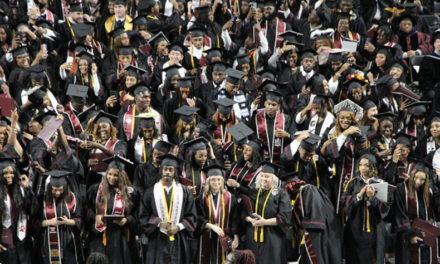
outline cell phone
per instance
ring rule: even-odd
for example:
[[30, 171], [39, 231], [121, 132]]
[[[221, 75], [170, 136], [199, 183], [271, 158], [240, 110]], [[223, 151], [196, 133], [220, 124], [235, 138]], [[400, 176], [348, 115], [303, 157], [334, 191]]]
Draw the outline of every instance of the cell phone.
[[63, 221], [64, 219], [60, 217], [57, 217], [58, 222], [59, 221]]
[[118, 101], [119, 95], [118, 91], [112, 90], [110, 92], [110, 96], [115, 96]]
[[399, 175], [403, 175], [406, 171], [406, 167], [404, 166], [400, 166], [399, 165], [398, 170]]
[[251, 2], [250, 5], [250, 7], [255, 9], [256, 11], [257, 7], [257, 3], [255, 2]]
[[232, 19], [233, 23], [234, 22], [237, 20], [237, 16], [235, 15], [233, 15], [231, 19]]
[[21, 41], [23, 42], [23, 33], [21, 31], [17, 31], [15, 37], [16, 35], [16, 39], [17, 38]]
[[366, 41], [366, 42], [370, 42], [371, 44], [371, 38], [367, 38]]
[[228, 247], [231, 248], [232, 248], [232, 244], [233, 240], [228, 240], [227, 243]]
[[394, 142], [390, 142], [389, 144], [389, 148], [394, 148], [396, 145], [396, 143]]
[[259, 219], [260, 217], [258, 214], [254, 213], [250, 215], [250, 217], [255, 219]]
[[[421, 247], [425, 247], [425, 245], [424, 240], [420, 241], [416, 241], [418, 242], [418, 246]], [[420, 233], [416, 236], [418, 237], [422, 239], [423, 239], [423, 235], [424, 234]]]
[[224, 161], [228, 161], [229, 159], [229, 155], [226, 154], [224, 155], [223, 156]]
[[86, 140], [89, 141], [93, 141], [93, 135], [91, 134], [86, 134]]

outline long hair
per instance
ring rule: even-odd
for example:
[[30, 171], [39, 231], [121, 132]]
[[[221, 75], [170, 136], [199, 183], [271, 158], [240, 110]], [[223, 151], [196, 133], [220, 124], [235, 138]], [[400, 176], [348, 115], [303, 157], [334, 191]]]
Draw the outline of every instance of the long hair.
[[[226, 128], [229, 128], [235, 125], [237, 121], [236, 117], [233, 111], [231, 113], [231, 120], [226, 124]], [[213, 123], [218, 126], [221, 125], [221, 122], [219, 118], [219, 111], [217, 110], [213, 116], [212, 119], [212, 123]]]
[[[430, 198], [430, 193], [429, 189], [430, 189], [429, 175], [423, 172], [425, 175], [425, 180], [423, 188], [423, 194], [427, 207], [429, 206]], [[414, 198], [416, 191], [415, 187], [414, 189], [414, 184], [415, 180], [414, 180], [416, 172], [421, 172], [421, 171], [414, 170], [410, 173], [408, 183], [409, 194], [410, 198]]]
[[[291, 8], [290, 5], [288, 8], [290, 9], [291, 13], [293, 13], [294, 16], [297, 17], [299, 13], [300, 8], [302, 1], [296, 0]], [[288, 4], [286, 0], [285, 4]]]
[[[71, 191], [68, 185], [69, 184], [66, 184], [63, 186], [64, 190], [60, 197], [63, 200], [67, 203], [70, 203], [72, 200], [71, 194], [70, 196]], [[52, 192], [52, 185], [48, 183], [47, 187], [45, 200], [47, 205], [52, 205], [53, 203], [54, 198]]]
[[[336, 119], [335, 129], [336, 135], [336, 137], [343, 133], [344, 131], [342, 129], [341, 125], [339, 121], [339, 116], [342, 111], [338, 114], [338, 115]], [[352, 122], [351, 126], [359, 126], [359, 122], [358, 122], [354, 113], [353, 112], [349, 112], [350, 116], [352, 120]]]
[[83, 79], [84, 79], [82, 74], [81, 73], [80, 69], [79, 71], [79, 66], [80, 62], [82, 59], [80, 59], [77, 66], [78, 68], [76, 75], [76, 80], [77, 84], [81, 85], [88, 86], [90, 87], [92, 83], [92, 79], [93, 77], [91, 73], [92, 71], [92, 67], [93, 61], [89, 61], [88, 59], [83, 59], [84, 60], [87, 62], [88, 66], [88, 70], [86, 74], [87, 74], [88, 78], [88, 84], [84, 83], [82, 83]]
[[[96, 127], [95, 125], [93, 129], [93, 134], [99, 143], [104, 143], [106, 142], [101, 142], [101, 139], [99, 139], [98, 130], [98, 126], [96, 123]], [[110, 134], [111, 139], [117, 139], [117, 128], [112, 125], [110, 125], [111, 127], [111, 136]]]
[[0, 168], [0, 178], [1, 176], [0, 183], [1, 181], [0, 188], [0, 206], [1, 218], [4, 219], [6, 211], [6, 207], [4, 202], [6, 198], [9, 191], [12, 189], [12, 200], [11, 198], [12, 208], [12, 213], [13, 219], [18, 219], [21, 214], [24, 213], [24, 199], [20, 190], [21, 186], [20, 180], [20, 176], [14, 164], [12, 167], [14, 171], [14, 176], [12, 185], [11, 189], [8, 188], [6, 180], [4, 177], [4, 171], [5, 167]]
[[[323, 39], [323, 40], [325, 43], [324, 47], [325, 46], [327, 46], [333, 49], [333, 48], [337, 48], [335, 44], [331, 39], [327, 38]], [[316, 39], [312, 44], [311, 48], [316, 51], [317, 51], [316, 45], [317, 47], [316, 41]]]
[[[210, 178], [207, 178], [206, 181], [206, 183], [204, 191], [206, 195], [209, 195], [211, 192], [211, 187], [209, 183]], [[225, 178], [221, 178], [223, 179], [223, 184], [220, 185], [220, 193], [224, 193], [225, 192], [224, 179]]]
[[364, 110], [363, 113], [363, 117], [359, 122], [360, 126], [369, 126], [371, 125], [375, 131], [377, 131], [379, 126], [379, 123], [377, 119], [375, 121], [371, 122], [367, 115], [368, 111], [369, 110]]
[[[272, 174], [272, 188], [274, 189], [278, 189], [279, 181], [278, 177], [276, 175]], [[256, 179], [255, 184], [256, 189], [259, 189], [261, 187], [260, 180], [261, 176], [261, 172], [259, 173], [258, 174], [258, 175]]]
[[[118, 186], [116, 187], [120, 190], [120, 195], [125, 204], [125, 206], [127, 210], [127, 215], [130, 214], [130, 210], [131, 210], [133, 206], [133, 202], [131, 200], [131, 196], [128, 192], [128, 187], [132, 187], [132, 185], [125, 170], [119, 170], [118, 182]], [[99, 210], [107, 203], [110, 198], [110, 192], [111, 186], [109, 186], [107, 178], [108, 173], [106, 171], [105, 177], [102, 182], [102, 189], [99, 200], [98, 201], [96, 206]]]
[[[257, 86], [257, 79], [255, 76], [255, 71], [254, 67], [256, 67], [256, 65], [254, 65], [251, 63], [249, 63], [250, 67], [249, 71], [247, 75], [248, 79], [250, 80], [252, 85], [252, 89], [255, 89]], [[248, 91], [245, 91], [245, 86], [241, 84], [239, 89], [245, 93]], [[236, 69], [242, 71], [242, 64], [238, 64], [236, 67]]]
[[[391, 87], [386, 87], [386, 86], [379, 89], [377, 91], [377, 96], [379, 100], [386, 98], [390, 99], [393, 98], [392, 89]], [[391, 104], [391, 100], [389, 103]]]
[[[368, 177], [372, 178], [373, 177], [377, 176], [378, 174], [378, 170], [376, 166], [377, 165], [370, 161], [369, 162], [369, 173]], [[363, 158], [360, 158], [358, 163], [357, 166], [355, 173], [359, 174], [360, 176], [359, 165], [359, 164], [362, 159]]]
[[98, 126], [97, 124], [93, 122], [96, 116], [95, 116], [91, 118], [90, 118], [85, 129], [83, 133], [84, 135], [88, 134], [92, 134], [96, 133], [97, 135], [97, 130]]
[[[183, 129], [184, 129], [183, 126], [183, 122], [179, 117], [179, 119], [176, 124], [176, 133], [179, 138], [184, 132]], [[193, 125], [190, 129], [190, 134], [192, 134], [196, 126], [196, 120], [194, 119]]]
[[[259, 167], [259, 165], [262, 161], [263, 159], [261, 155], [257, 151], [253, 149], [252, 152], [251, 162], [252, 164], [251, 168], [249, 169], [251, 173], [252, 172], [256, 171]], [[247, 162], [247, 161], [244, 160], [244, 156], [242, 154], [237, 161], [237, 167], [244, 167]]]
[[176, 90], [178, 89], [174, 89], [173, 84], [171, 82], [171, 77], [166, 76], [164, 84], [162, 88], [162, 89], [164, 96], [163, 101], [171, 97], [170, 96], [171, 92]]
[[[155, 124], [153, 128], [154, 130], [152, 138], [154, 139], [158, 139], [159, 137], [159, 132], [156, 126]], [[138, 134], [142, 139], [143, 137], [143, 127], [139, 126], [138, 127]]]
[[251, 250], [247, 249], [245, 250], [237, 250], [232, 252], [235, 254], [237, 264], [256, 264], [256, 259], [254, 254]]

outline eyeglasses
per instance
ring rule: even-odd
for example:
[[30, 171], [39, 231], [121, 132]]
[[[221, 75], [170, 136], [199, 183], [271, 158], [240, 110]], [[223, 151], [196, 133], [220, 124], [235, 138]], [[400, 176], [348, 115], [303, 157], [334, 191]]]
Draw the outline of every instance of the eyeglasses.
[[25, 55], [18, 56], [15, 58], [22, 60], [28, 58], [29, 58], [29, 54], [25, 54]]

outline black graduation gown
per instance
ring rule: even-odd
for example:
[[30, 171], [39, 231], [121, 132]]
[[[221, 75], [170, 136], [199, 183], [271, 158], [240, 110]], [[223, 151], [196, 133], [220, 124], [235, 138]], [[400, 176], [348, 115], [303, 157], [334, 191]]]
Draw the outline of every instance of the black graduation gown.
[[[13, 236], [14, 245], [14, 249], [10, 249], [7, 251], [0, 253], [0, 263], [9, 264], [31, 264], [32, 262], [33, 245], [31, 233], [31, 225], [30, 221], [27, 221], [26, 237], [21, 241], [19, 239], [17, 235], [17, 226], [18, 220], [13, 214], [12, 224], [9, 228]], [[25, 215], [31, 217], [37, 212], [38, 208], [38, 202], [35, 196], [30, 187], [24, 188], [23, 207], [23, 211]], [[7, 192], [11, 195], [11, 199], [13, 199], [12, 190], [8, 190], [9, 188], [2, 186], [1, 188], [6, 192]], [[3, 225], [0, 225], [0, 232], [3, 232]], [[15, 207], [14, 203], [12, 203], [12, 211], [14, 211]], [[17, 172], [15, 177], [18, 177]]]
[[147, 22], [147, 27], [150, 33], [156, 34], [160, 32], [164, 32], [166, 34], [170, 31], [179, 27], [180, 15], [179, 11], [174, 9], [172, 15], [168, 17], [162, 16], [158, 18], [154, 18], [150, 16], [146, 16]]
[[11, 72], [9, 76], [9, 83], [10, 93], [12, 98], [16, 98], [18, 91], [21, 91], [22, 87], [26, 87], [26, 82], [29, 75], [25, 70], [25, 69], [18, 67], [11, 71]]
[[[181, 107], [177, 101], [177, 98], [170, 98], [165, 101], [164, 105], [163, 116], [164, 118], [168, 123], [172, 132], [173, 130], [174, 132], [177, 121], [181, 118], [179, 114], [174, 113], [174, 111]], [[201, 109], [197, 111], [197, 115], [199, 115], [203, 118], [206, 119], [206, 115], [207, 113], [206, 108], [204, 102], [200, 99], [196, 97], [193, 97], [193, 98], [195, 102], [195, 107]]]
[[[374, 263], [373, 258], [375, 255], [376, 264], [383, 264], [385, 256], [385, 239], [386, 235], [385, 224], [383, 220], [388, 214], [390, 210], [391, 202], [387, 203], [382, 202], [375, 197], [370, 201], [370, 205], [367, 207], [367, 201], [363, 199], [358, 202], [357, 195], [366, 184], [361, 176], [357, 176], [347, 183], [342, 197], [342, 201], [344, 212], [348, 219], [344, 231], [344, 242], [347, 264], [369, 264]], [[368, 223], [370, 227], [370, 232], [367, 231]], [[365, 218], [368, 214], [368, 219]]]
[[[290, 198], [285, 190], [273, 190], [271, 194], [268, 190], [262, 189], [259, 196], [258, 211], [256, 213], [266, 219], [276, 218], [277, 224], [276, 226], [265, 226], [257, 229], [257, 238], [259, 242], [256, 242], [254, 237], [256, 229], [252, 224], [246, 221], [244, 217], [248, 216], [247, 212], [242, 212], [242, 220], [245, 224], [246, 232], [246, 248], [251, 250], [255, 255], [257, 264], [276, 263], [278, 264], [287, 263], [286, 248], [286, 233], [289, 229], [292, 214], [292, 210]], [[240, 186], [239, 191], [248, 196], [254, 210], [259, 190], [260, 189], [247, 189]], [[269, 195], [263, 216], [262, 212], [267, 195]], [[264, 241], [260, 241], [261, 230], [264, 230]]]
[[[118, 79], [117, 76], [117, 72], [119, 65], [119, 60], [116, 60], [116, 61], [103, 65], [102, 75], [102, 79], [104, 84], [107, 89], [105, 90], [120, 90], [119, 88], [123, 86], [125, 83], [125, 78]], [[147, 69], [145, 65], [142, 61], [136, 61], [137, 65], [136, 67], [146, 70], [148, 70]], [[147, 83], [149, 82], [147, 74], [143, 74], [141, 77], [141, 81], [146, 81]]]
[[[205, 197], [205, 193], [200, 193], [197, 197], [195, 202], [197, 211], [197, 232], [201, 235], [207, 233], [209, 237], [205, 236], [206, 237], [201, 236], [200, 239], [199, 251], [197, 255], [197, 263], [202, 264], [217, 264], [223, 260], [219, 257], [220, 253], [223, 254], [217, 233], [211, 230], [206, 228], [206, 225], [209, 221], [209, 216], [205, 213], [210, 211], [206, 206], [207, 200]], [[240, 220], [240, 212], [238, 209], [238, 205], [235, 197], [231, 192], [230, 197], [229, 207], [225, 206], [225, 210], [228, 210], [228, 219], [223, 220], [229, 225], [225, 225], [224, 231], [228, 227], [230, 231], [229, 236], [234, 241], [234, 235], [237, 234], [237, 226]], [[211, 247], [209, 253], [205, 257], [205, 252], [201, 249], [202, 245], [205, 245], [210, 243]], [[218, 199], [220, 199], [221, 194], [217, 193], [216, 195], [213, 195], [213, 204], [217, 204]], [[210, 222], [215, 224], [214, 214], [212, 213]], [[221, 226], [222, 219], [218, 219], [219, 226]], [[222, 204], [219, 204], [220, 212]], [[212, 212], [216, 209], [215, 208], [211, 208]], [[229, 192], [226, 189], [225, 192]]]
[[331, 202], [323, 192], [314, 186], [309, 184], [302, 187], [296, 200], [294, 209], [295, 217], [293, 220], [295, 229], [304, 228], [306, 231], [304, 242], [300, 248], [300, 258], [298, 263], [303, 264], [334, 263], [342, 263], [342, 238], [343, 232], [341, 223], [337, 215]]
[[[58, 31], [63, 37], [63, 43], [69, 42], [70, 41], [74, 39], [72, 33], [72, 31], [73, 29], [69, 27], [68, 23], [66, 21], [58, 25]], [[73, 26], [72, 22], [71, 25], [72, 26]]]
[[[59, 198], [56, 202], [56, 213], [57, 217], [65, 216], [75, 221], [76, 225], [75, 226], [61, 225], [58, 226], [59, 235], [59, 247], [62, 251], [62, 263], [71, 264], [83, 263], [84, 261], [80, 239], [80, 235], [83, 224], [82, 209], [82, 204], [79, 195], [75, 195], [75, 207], [72, 215], [69, 215], [68, 210], [64, 202], [60, 202]], [[45, 264], [50, 264], [50, 248], [48, 238], [48, 232], [50, 227], [43, 227], [42, 225], [44, 220], [51, 220], [46, 218], [44, 204], [45, 206], [45, 195], [41, 195], [38, 197], [39, 205], [39, 210], [32, 221], [35, 234], [37, 235], [37, 241], [39, 253], [38, 256], [42, 258], [41, 261]]]
[[[200, 174], [202, 173], [201, 168], [197, 165], [193, 165], [193, 167], [192, 168], [188, 168], [184, 167], [184, 169], [190, 171], [190, 173], [186, 173], [186, 171], [184, 172], [185, 174], [183, 177], [190, 180], [192, 184], [191, 187], [195, 186], [196, 188], [196, 195], [198, 195], [201, 193], [202, 183], [202, 179]], [[215, 159], [208, 159], [205, 165], [205, 167], [213, 165], [218, 164], [218, 161]], [[206, 178], [206, 174], [207, 173], [203, 172], [205, 178]], [[190, 166], [187, 164], [185, 164], [185, 166]], [[194, 180], [193, 182], [193, 178], [194, 176]]]
[[[96, 222], [95, 218], [97, 214], [96, 209], [96, 199], [100, 184], [95, 184], [88, 189], [86, 198], [88, 210], [86, 217], [86, 230], [88, 230], [88, 237], [86, 244], [87, 256], [94, 252], [99, 252], [105, 254], [108, 258], [111, 264], [135, 264], [140, 263], [139, 253], [135, 236], [139, 234], [139, 224], [136, 216], [140, 201], [140, 194], [132, 188], [132, 192], [130, 193], [130, 198], [133, 205], [128, 215], [127, 210], [125, 207], [124, 214], [127, 220], [126, 224], [122, 227], [115, 223], [108, 224], [105, 231], [99, 232], [95, 227]], [[113, 207], [115, 202], [115, 196], [116, 192], [112, 187], [110, 190], [110, 197], [107, 203], [107, 210], [108, 214], [113, 211]], [[103, 236], [105, 233], [107, 240], [107, 245], [103, 246]]]
[[[418, 140], [417, 143], [416, 149], [414, 151], [414, 156], [417, 157], [429, 157], [432, 159], [433, 155], [431, 153], [434, 152], [440, 148], [440, 146], [435, 143], [435, 150], [428, 153], [427, 148], [427, 140], [428, 140], [430, 136], [428, 135], [426, 135], [426, 136]], [[432, 160], [427, 161], [432, 163]], [[430, 154], [432, 155], [429, 155]]]
[[[143, 195], [140, 208], [139, 219], [142, 230], [145, 233], [149, 240], [146, 263], [165, 264], [171, 263], [176, 264], [190, 264], [190, 250], [188, 242], [188, 238], [192, 238], [196, 227], [197, 217], [196, 209], [194, 199], [192, 193], [186, 186], [182, 186], [183, 190], [183, 197], [181, 214], [180, 219], [180, 223], [184, 225], [184, 230], [178, 232], [174, 235], [175, 241], [170, 241], [168, 236], [160, 231], [159, 224], [161, 220], [157, 211], [154, 194], [154, 187], [149, 188]], [[167, 196], [167, 200], [171, 198], [171, 191]]]
[[[410, 238], [418, 235], [415, 231], [410, 228], [415, 218], [419, 218], [428, 222], [434, 215], [439, 202], [438, 189], [437, 187], [432, 185], [430, 196], [429, 206], [427, 206], [423, 193], [423, 189], [416, 192], [416, 195], [412, 198], [409, 197], [408, 182], [398, 183], [394, 196], [395, 198], [393, 205], [393, 224], [394, 229], [397, 234], [396, 245], [396, 263], [408, 264], [412, 263], [417, 264], [422, 264], [437, 263], [437, 248], [432, 250], [428, 247], [421, 248], [416, 244], [411, 244]], [[416, 259], [422, 262], [414, 262]]]
[[145, 162], [147, 163], [140, 164], [136, 169], [134, 173], [134, 177], [133, 184], [134, 188], [138, 190], [141, 193], [148, 190], [149, 188], [155, 186], [153, 185], [161, 179], [160, 168], [160, 167], [157, 168], [153, 166], [151, 162]]

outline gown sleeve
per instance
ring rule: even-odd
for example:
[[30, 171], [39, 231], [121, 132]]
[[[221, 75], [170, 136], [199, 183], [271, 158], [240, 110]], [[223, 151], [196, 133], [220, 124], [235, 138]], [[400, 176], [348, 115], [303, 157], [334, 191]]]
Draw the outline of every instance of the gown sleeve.
[[279, 195], [279, 205], [278, 212], [276, 216], [277, 225], [283, 233], [285, 233], [289, 230], [289, 226], [291, 222], [292, 210], [291, 201], [286, 191], [282, 190], [279, 190], [280, 194]]

